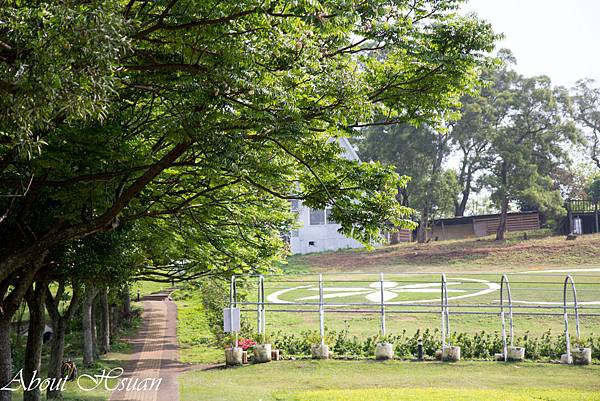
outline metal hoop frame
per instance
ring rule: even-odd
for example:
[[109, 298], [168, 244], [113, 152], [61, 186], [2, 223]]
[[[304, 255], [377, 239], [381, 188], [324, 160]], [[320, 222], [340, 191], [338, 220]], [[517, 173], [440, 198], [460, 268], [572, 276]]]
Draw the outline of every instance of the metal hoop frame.
[[502, 327], [503, 351], [504, 360], [508, 362], [508, 351], [505, 319], [504, 304], [504, 288], [506, 288], [509, 314], [509, 325], [510, 345], [512, 348], [513, 344], [514, 335], [513, 328], [513, 320], [512, 299], [510, 283], [506, 274], [503, 274], [501, 279], [500, 286], [500, 312]]
[[[508, 360], [508, 346], [514, 346], [514, 338], [513, 303], [510, 283], [507, 274], [502, 274], [500, 282], [500, 315], [502, 326], [502, 333], [504, 360]], [[569, 305], [567, 301], [568, 287], [570, 286], [573, 298], [573, 306], [575, 314], [576, 332], [576, 338], [580, 341], [580, 320], [579, 305], [577, 296], [576, 285], [572, 277], [569, 273], [565, 278], [563, 284], [563, 313], [565, 332], [567, 362], [572, 363], [571, 342], [569, 331]], [[441, 273], [441, 296], [440, 300], [442, 348], [451, 346], [450, 315], [447, 278], [445, 273]], [[266, 305], [272, 302], [265, 302], [265, 275], [254, 275], [258, 280], [257, 299], [256, 306], [258, 334], [266, 334]], [[325, 329], [324, 324], [325, 316], [324, 283], [323, 274], [318, 274], [318, 280], [319, 300], [318, 305], [321, 345], [325, 345]], [[380, 298], [381, 334], [386, 336], [386, 306], [390, 305], [385, 303], [384, 274], [380, 273], [379, 277], [380, 289]], [[254, 302], [244, 302], [238, 303], [237, 296], [237, 277], [232, 275], [230, 281], [229, 305], [230, 309], [230, 320], [233, 321], [233, 308], [237, 308], [238, 304], [243, 305], [252, 305]], [[376, 312], [376, 310], [346, 310], [345, 312], [359, 313]], [[524, 315], [545, 314], [549, 316], [554, 314], [548, 313], [524, 312], [515, 312]], [[238, 333], [236, 332], [232, 341], [232, 346], [238, 347]], [[408, 310], [401, 313], [436, 313], [426, 311]], [[506, 332], [506, 309], [508, 309], [509, 321], [509, 333]], [[459, 314], [491, 314], [491, 312], [459, 312]], [[279, 312], [309, 312], [309, 310], [279, 310]], [[429, 306], [433, 307], [436, 305], [410, 304], [404, 306]], [[345, 305], [373, 305], [360, 303], [349, 303]], [[342, 312], [335, 309], [327, 309], [327, 311]], [[595, 314], [584, 314], [584, 316], [600, 316]], [[531, 306], [520, 306], [520, 308], [534, 308]], [[305, 303], [296, 303], [300, 305], [313, 305]], [[391, 313], [399, 313], [398, 311], [390, 310]], [[333, 303], [332, 307], [341, 306]]]
[[576, 335], [578, 342], [580, 339], [580, 331], [579, 312], [579, 308], [577, 299], [577, 295], [575, 283], [571, 275], [567, 275], [564, 282], [563, 289], [563, 308], [565, 328], [566, 352], [568, 363], [572, 364], [571, 348], [569, 330], [568, 314], [567, 295], [567, 289], [569, 282], [571, 285], [575, 313], [576, 329]]
[[319, 273], [319, 316], [320, 328], [321, 346], [325, 346], [325, 341], [324, 318], [324, 294], [323, 275]]
[[[441, 326], [442, 344], [442, 348], [446, 347], [451, 345], [450, 336], [450, 328], [449, 313], [448, 298], [447, 279], [445, 274], [442, 274], [441, 279]], [[448, 339], [448, 345], [446, 342]]]
[[264, 276], [260, 275], [258, 278], [257, 295], [257, 326], [258, 334], [266, 334], [265, 304], [264, 280]]

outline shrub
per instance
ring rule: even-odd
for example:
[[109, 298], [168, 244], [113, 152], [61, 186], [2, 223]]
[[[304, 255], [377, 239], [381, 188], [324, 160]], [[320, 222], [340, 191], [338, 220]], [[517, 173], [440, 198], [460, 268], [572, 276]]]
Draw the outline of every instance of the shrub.
[[[461, 346], [461, 355], [467, 359], [478, 359], [489, 360], [493, 359], [495, 353], [501, 353], [503, 349], [503, 342], [500, 332], [488, 333], [484, 331], [471, 334], [453, 332], [449, 340], [451, 344]], [[360, 338], [355, 335], [350, 335], [347, 329], [339, 331], [327, 331], [325, 339], [335, 357], [342, 358], [372, 358], [376, 344], [380, 341], [381, 336], [371, 336]], [[386, 341], [392, 343], [397, 358], [408, 359], [416, 357], [418, 340], [422, 338], [424, 355], [433, 359], [436, 350], [441, 349], [441, 336], [438, 329], [431, 331], [427, 329], [422, 332], [418, 331], [412, 335], [407, 335], [406, 330], [397, 335], [386, 335]], [[543, 333], [541, 337], [532, 337], [528, 331], [524, 336], [514, 338], [515, 345], [523, 346], [526, 350], [525, 358], [533, 360], [557, 360], [566, 351], [566, 344], [564, 334], [554, 335], [550, 331]], [[283, 356], [309, 357], [311, 353], [310, 349], [311, 345], [320, 342], [319, 332], [314, 331], [304, 331], [299, 334], [293, 334], [277, 332], [271, 334], [271, 343], [280, 350]], [[578, 344], [591, 348], [593, 358], [600, 359], [600, 336], [591, 335], [578, 342], [574, 337], [570, 342], [574, 346]]]

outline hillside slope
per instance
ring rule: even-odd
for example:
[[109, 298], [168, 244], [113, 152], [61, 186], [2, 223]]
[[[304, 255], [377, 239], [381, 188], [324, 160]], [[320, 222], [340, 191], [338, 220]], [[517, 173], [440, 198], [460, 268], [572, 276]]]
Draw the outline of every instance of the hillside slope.
[[409, 243], [380, 247], [373, 250], [347, 250], [290, 257], [288, 269], [292, 271], [304, 270], [319, 271], [383, 271], [393, 269], [397, 271], [406, 270], [434, 270], [438, 267], [450, 267], [454, 269], [485, 270], [503, 270], [536, 269], [556, 267], [600, 267], [600, 234], [580, 236], [575, 241], [567, 241], [564, 236], [546, 236], [544, 232], [533, 232], [528, 235], [529, 239], [523, 239], [523, 234], [513, 234], [504, 242], [494, 241], [492, 237], [473, 239], [433, 242], [425, 244]]

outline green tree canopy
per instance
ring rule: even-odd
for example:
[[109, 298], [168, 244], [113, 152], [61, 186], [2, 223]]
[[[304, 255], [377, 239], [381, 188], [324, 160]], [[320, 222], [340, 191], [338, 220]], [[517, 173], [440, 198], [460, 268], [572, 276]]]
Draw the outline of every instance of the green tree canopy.
[[425, 125], [418, 127], [407, 125], [385, 125], [371, 127], [365, 130], [358, 141], [362, 158], [375, 160], [393, 166], [397, 173], [410, 178], [408, 185], [398, 188], [398, 200], [403, 205], [414, 209], [419, 212], [420, 228], [418, 233], [419, 240], [426, 240], [424, 234], [430, 218], [446, 216], [453, 213], [454, 201], [458, 194], [458, 184], [456, 174], [451, 171], [444, 171], [443, 164], [450, 152], [450, 136], [444, 131], [437, 130]]
[[[12, 197], [3, 204], [2, 233], [20, 232], [2, 251], [0, 278], [6, 279], [32, 260], [36, 254], [61, 242], [118, 226], [121, 221], [186, 213], [203, 223], [215, 208], [233, 220], [235, 215], [251, 220], [260, 210], [282, 210], [292, 191], [313, 207], [333, 206], [335, 219], [341, 223], [344, 231], [366, 242], [377, 237], [381, 220], [400, 221], [403, 211], [392, 199], [399, 181], [391, 169], [374, 164], [358, 164], [345, 161], [331, 138], [351, 134], [353, 127], [371, 123], [376, 114], [389, 122], [428, 122], [433, 126], [447, 117], [448, 107], [457, 103], [461, 93], [473, 86], [475, 67], [484, 61], [482, 53], [489, 50], [495, 37], [488, 24], [456, 15], [457, 1], [371, 1], [366, 3], [297, 1], [293, 3], [270, 1], [213, 2], [181, 1], [106, 3], [103, 13], [123, 21], [124, 27], [110, 32], [116, 43], [129, 43], [128, 51], [106, 53], [118, 70], [112, 84], [116, 94], [101, 124], [65, 121], [43, 136], [48, 145], [32, 163], [4, 153], [3, 193]], [[97, 32], [92, 5], [74, 3], [70, 12], [82, 11], [85, 35]], [[33, 12], [28, 6], [13, 1], [9, 5], [13, 13]], [[31, 38], [17, 35], [23, 46], [33, 46]], [[25, 221], [34, 234], [14, 228]], [[47, 86], [58, 84], [40, 77]], [[20, 42], [16, 39], [8, 45], [16, 48]], [[371, 57], [375, 50], [386, 57]], [[55, 69], [66, 61], [57, 59]]]
[[588, 79], [584, 79], [577, 82], [575, 87], [572, 90], [572, 116], [582, 128], [587, 140], [587, 150], [596, 167], [600, 169], [600, 88], [594, 80]]
[[[7, 322], [37, 271], [51, 269], [53, 264], [42, 262], [49, 251], [59, 245], [143, 219], [184, 220], [190, 237], [202, 242], [195, 255], [219, 266], [235, 266], [261, 258], [269, 260], [279, 251], [279, 230], [288, 228], [287, 199], [297, 197], [313, 208], [331, 207], [344, 232], [366, 242], [376, 239], [383, 221], [401, 224], [406, 212], [393, 198], [401, 182], [392, 167], [346, 161], [332, 137], [351, 136], [354, 128], [375, 123], [426, 123], [435, 128], [455, 113], [448, 111], [475, 82], [477, 67], [484, 63], [496, 37], [487, 23], [457, 15], [459, 0], [284, 1], [246, 0], [69, 1], [58, 6], [42, 2], [6, 1], [1, 8], [0, 100], [0, 236], [5, 239], [0, 250], [1, 322]], [[8, 379], [11, 352], [2, 351], [0, 382]], [[42, 152], [22, 152], [29, 147]], [[171, 221], [162, 228], [176, 228]]]

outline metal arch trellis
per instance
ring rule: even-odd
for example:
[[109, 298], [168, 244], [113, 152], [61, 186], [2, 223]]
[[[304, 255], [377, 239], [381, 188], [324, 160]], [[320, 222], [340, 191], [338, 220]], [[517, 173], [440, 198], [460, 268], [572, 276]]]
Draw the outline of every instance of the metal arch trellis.
[[[446, 275], [444, 272], [441, 277], [441, 328], [442, 344], [442, 348], [451, 345], [450, 334], [449, 307], [448, 304], [448, 297], [447, 280]], [[446, 344], [446, 340], [448, 340], [448, 344]]]
[[385, 302], [384, 281], [384, 276], [382, 272], [380, 274], [380, 299], [381, 327], [381, 335], [384, 336], [386, 335], [386, 325], [385, 306]]
[[[321, 345], [325, 345], [325, 313], [359, 313], [380, 314], [381, 321], [380, 330], [383, 336], [387, 335], [386, 314], [391, 313], [441, 313], [442, 336], [442, 348], [451, 345], [449, 284], [455, 285], [461, 282], [461, 278], [454, 278], [450, 284], [445, 273], [441, 273], [441, 296], [439, 301], [417, 302], [387, 302], [388, 292], [393, 290], [394, 281], [386, 282], [383, 273], [379, 273], [378, 284], [372, 283], [373, 295], [377, 294], [377, 301], [372, 297], [370, 302], [326, 302], [324, 283], [324, 274], [318, 274], [318, 302], [294, 301], [273, 301], [268, 299], [265, 289], [266, 276], [275, 277], [275, 282], [290, 283], [310, 283], [315, 290], [315, 280], [302, 279], [302, 273], [290, 279], [280, 275], [251, 275], [257, 278], [257, 296], [256, 303], [238, 299], [238, 277], [231, 275], [229, 303], [233, 315], [233, 308], [252, 305], [253, 309], [241, 309], [242, 312], [253, 312], [257, 314], [258, 334], [266, 334], [266, 312], [315, 313], [314, 307], [318, 306]], [[479, 315], [500, 316], [502, 324], [504, 359], [508, 357], [507, 346], [513, 346], [514, 336], [513, 315], [534, 316], [564, 316], [566, 342], [569, 361], [571, 360], [571, 348], [569, 332], [567, 293], [569, 284], [573, 292], [577, 338], [580, 339], [580, 317], [587, 316], [600, 317], [600, 313], [588, 313], [587, 309], [598, 310], [597, 302], [579, 302], [574, 280], [570, 274], [564, 279], [562, 291], [563, 299], [562, 307], [558, 301], [554, 306], [542, 304], [531, 305], [515, 303], [512, 297], [511, 284], [557, 285], [557, 282], [509, 280], [507, 274], [503, 274], [494, 291], [500, 290], [500, 313], [496, 312], [498, 307], [489, 303], [478, 303], [474, 304], [458, 302], [453, 303], [453, 315]], [[386, 272], [386, 276], [407, 275], [409, 278], [398, 281], [408, 283], [435, 283], [435, 280], [419, 281], [410, 277], [414, 273], [402, 273]], [[363, 282], [367, 279], [332, 278], [331, 283], [346, 282]], [[507, 336], [506, 323], [506, 308], [509, 315], [509, 331]], [[600, 282], [585, 281], [582, 285], [600, 285]], [[547, 291], [547, 287], [534, 287], [533, 290]], [[544, 274], [557, 278], [566, 276], [555, 274]], [[237, 346], [237, 332], [231, 342]], [[478, 274], [488, 276], [493, 273], [478, 272]], [[592, 276], [578, 273], [578, 277], [590, 277]], [[418, 272], [422, 275], [433, 275], [429, 272]], [[374, 273], [361, 273], [372, 277]], [[597, 291], [585, 288], [581, 291]], [[584, 314], [580, 313], [580, 309], [585, 309]], [[460, 275], [474, 274], [464, 272]], [[355, 275], [359, 273], [343, 273]], [[328, 274], [335, 277], [336, 273]], [[558, 289], [549, 291], [561, 291]]]
[[566, 276], [563, 287], [563, 307], [565, 330], [566, 352], [567, 360], [570, 365], [572, 363], [571, 348], [569, 330], [568, 316], [567, 293], [567, 289], [569, 282], [571, 285], [575, 313], [576, 329], [576, 335], [578, 342], [580, 339], [580, 331], [579, 312], [579, 308], [575, 283], [571, 275], [570, 274]]
[[505, 361], [508, 361], [508, 351], [505, 320], [504, 303], [503, 293], [504, 295], [504, 289], [506, 286], [509, 314], [509, 324], [510, 342], [510, 346], [513, 347], [514, 332], [513, 331], [513, 320], [512, 297], [510, 283], [506, 274], [503, 274], [501, 279], [500, 286], [500, 313], [502, 325], [503, 354]]
[[234, 332], [234, 340], [232, 346], [236, 348], [238, 347], [238, 332], [233, 330], [234, 314], [234, 310], [237, 306], [237, 293], [236, 276], [232, 274], [230, 282], [230, 289], [229, 310], [229, 314], [230, 324], [232, 327], [232, 332]]
[[265, 309], [264, 276], [259, 274], [258, 280], [258, 284], [257, 289], [258, 287], [257, 300], [257, 330], [259, 335], [261, 334], [266, 335], [266, 328]]
[[321, 346], [324, 346], [325, 342], [324, 316], [324, 294], [323, 279], [323, 275], [319, 273], [319, 316], [320, 332]]

